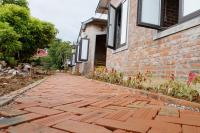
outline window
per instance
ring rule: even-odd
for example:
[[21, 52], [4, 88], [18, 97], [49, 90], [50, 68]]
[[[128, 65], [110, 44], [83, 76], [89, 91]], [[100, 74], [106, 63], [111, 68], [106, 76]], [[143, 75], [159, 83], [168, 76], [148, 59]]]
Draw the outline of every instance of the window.
[[81, 62], [79, 59], [79, 53], [80, 47], [79, 43], [76, 47], [76, 56], [75, 57], [76, 61], [74, 62], [78, 63], [82, 63]]
[[138, 10], [139, 8], [138, 14], [139, 12], [138, 17], [138, 24], [139, 26], [152, 27], [158, 29], [160, 29], [161, 25], [161, 19], [162, 13], [161, 15], [162, 7], [162, 0], [139, 0], [138, 3], [139, 1]]
[[127, 34], [128, 16], [128, 0], [126, 0], [122, 2], [117, 8], [110, 4], [109, 9], [109, 17], [108, 28], [107, 45], [108, 47], [113, 49], [117, 49], [126, 45], [127, 41]]
[[189, 19], [191, 19], [199, 15], [200, 15], [200, 1], [198, 0], [181, 0], [180, 3], [181, 6], [180, 11], [180, 20], [181, 22], [185, 21]]
[[154, 29], [163, 30], [168, 28], [172, 26], [185, 21], [191, 19], [200, 15], [200, 1], [196, 0], [138, 0], [138, 12], [137, 25], [139, 26], [146, 27]]
[[116, 12], [116, 8], [114, 6], [110, 5], [109, 12], [109, 18], [108, 27], [107, 46], [110, 48], [114, 49], [115, 47], [114, 39], [115, 37], [114, 38], [115, 32], [115, 24]]
[[128, 0], [126, 0], [122, 5], [122, 9], [121, 22], [122, 20], [121, 25], [121, 37], [119, 38], [121, 38], [120, 42], [122, 42], [120, 44], [122, 45], [126, 43], [127, 35], [127, 29], [128, 21], [127, 23], [128, 19]]
[[68, 65], [71, 67], [75, 66], [76, 64], [76, 55], [74, 53], [69, 61]]
[[79, 60], [82, 61], [88, 61], [89, 46], [89, 39], [87, 39], [83, 38], [82, 40], [81, 38], [81, 43], [79, 49]]

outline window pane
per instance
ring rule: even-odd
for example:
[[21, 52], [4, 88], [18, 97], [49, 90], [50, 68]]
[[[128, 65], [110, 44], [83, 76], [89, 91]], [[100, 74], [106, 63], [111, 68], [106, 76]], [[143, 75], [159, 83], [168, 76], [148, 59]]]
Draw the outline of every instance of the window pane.
[[81, 50], [81, 60], [87, 60], [88, 54], [88, 48], [89, 40], [85, 39], [82, 39]]
[[111, 6], [110, 6], [109, 21], [109, 28], [108, 31], [109, 29], [108, 34], [109, 39], [108, 37], [108, 41], [107, 44], [108, 42], [108, 46], [113, 47], [114, 47], [114, 38], [115, 28], [115, 24], [116, 10]]
[[161, 15], [160, 17], [161, 11], [161, 0], [142, 0], [142, 13], [141, 20], [143, 23], [147, 23], [155, 25], [159, 25], [160, 27], [160, 23]]
[[123, 3], [122, 8], [122, 17], [121, 32], [121, 44], [122, 44], [126, 43], [127, 35], [127, 26], [128, 22], [127, 24], [128, 18], [128, 0], [127, 0]]
[[76, 65], [75, 60], [76, 56], [75, 58], [75, 54], [73, 54], [72, 61], [72, 65]]
[[78, 44], [77, 49], [77, 59], [76, 59], [78, 63], [79, 61], [79, 54], [80, 46]]
[[183, 8], [184, 12], [183, 10], [183, 16], [189, 15], [190, 14], [198, 10], [200, 10], [200, 0], [184, 0], [183, 4]]

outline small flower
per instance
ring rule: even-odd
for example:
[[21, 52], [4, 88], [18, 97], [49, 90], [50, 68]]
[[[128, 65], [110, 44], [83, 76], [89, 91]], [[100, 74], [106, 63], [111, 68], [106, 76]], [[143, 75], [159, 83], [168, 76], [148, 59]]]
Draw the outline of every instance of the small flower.
[[191, 85], [194, 80], [195, 80], [197, 76], [194, 72], [191, 72], [189, 73], [188, 82], [187, 81], [188, 85]]

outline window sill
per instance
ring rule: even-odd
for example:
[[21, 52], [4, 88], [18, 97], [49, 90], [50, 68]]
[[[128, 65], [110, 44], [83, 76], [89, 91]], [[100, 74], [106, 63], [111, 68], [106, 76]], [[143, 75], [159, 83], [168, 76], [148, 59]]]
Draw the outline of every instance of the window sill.
[[196, 17], [198, 18], [195, 18], [186, 22], [179, 24], [168, 29], [164, 31], [160, 32], [157, 31], [154, 36], [153, 39], [154, 40], [161, 39], [161, 38], [169, 36], [182, 31], [195, 27], [199, 25], [200, 25], [200, 17]]
[[128, 50], [128, 45], [126, 45], [122, 47], [112, 51], [112, 54], [116, 54], [123, 51]]

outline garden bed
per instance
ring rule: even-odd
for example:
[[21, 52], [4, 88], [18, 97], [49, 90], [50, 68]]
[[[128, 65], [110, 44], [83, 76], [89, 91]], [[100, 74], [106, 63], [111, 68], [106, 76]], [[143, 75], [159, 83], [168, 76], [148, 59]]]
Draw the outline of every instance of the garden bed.
[[5, 76], [0, 77], [0, 97], [9, 93], [20, 89], [29, 85], [30, 84], [31, 84], [39, 80], [44, 78], [46, 76], [44, 75], [35, 75], [31, 77], [29, 76], [24, 77], [22, 76]]
[[200, 95], [199, 91], [200, 89], [198, 83], [199, 85], [200, 78], [199, 76], [192, 73], [189, 74], [188, 81], [178, 80], [173, 74], [167, 79], [163, 79], [154, 77], [152, 73], [148, 71], [144, 73], [139, 73], [135, 75], [127, 77], [123, 76], [123, 73], [118, 72], [114, 69], [110, 71], [103, 67], [99, 67], [101, 68], [97, 68], [94, 72], [87, 76], [89, 78], [106, 82], [113, 84], [120, 85], [127, 87], [136, 89], [148, 92], [152, 94], [156, 94], [184, 100], [200, 104]]

